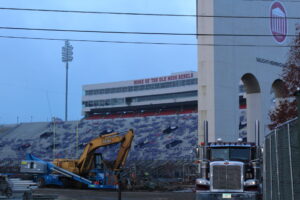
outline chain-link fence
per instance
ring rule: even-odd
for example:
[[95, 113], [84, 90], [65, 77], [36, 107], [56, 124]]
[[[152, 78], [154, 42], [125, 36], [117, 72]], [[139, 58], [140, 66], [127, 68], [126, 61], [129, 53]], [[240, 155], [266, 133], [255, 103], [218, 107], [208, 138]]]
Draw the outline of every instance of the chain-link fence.
[[287, 122], [279, 127], [266, 136], [265, 140], [264, 151], [264, 200], [296, 200], [300, 199], [300, 130], [299, 123], [297, 119]]

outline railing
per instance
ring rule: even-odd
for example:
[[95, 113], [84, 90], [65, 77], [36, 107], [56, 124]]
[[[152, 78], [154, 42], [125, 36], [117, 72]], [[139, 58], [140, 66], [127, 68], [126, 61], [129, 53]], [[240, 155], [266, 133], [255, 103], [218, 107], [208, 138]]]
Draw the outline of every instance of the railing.
[[264, 200], [296, 200], [300, 199], [300, 138], [299, 119], [293, 119], [275, 128], [276, 129], [266, 136], [265, 140], [264, 149], [264, 182], [263, 186], [264, 192]]

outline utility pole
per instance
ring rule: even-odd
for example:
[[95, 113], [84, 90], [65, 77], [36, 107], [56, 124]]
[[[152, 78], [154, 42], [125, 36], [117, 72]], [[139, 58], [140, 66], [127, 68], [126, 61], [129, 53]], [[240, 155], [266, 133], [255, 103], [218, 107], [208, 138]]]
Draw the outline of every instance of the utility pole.
[[79, 123], [77, 120], [76, 134], [76, 152], [75, 159], [78, 159], [78, 155], [79, 157], [78, 152], [78, 146], [79, 142], [78, 144], [79, 129]]
[[[299, 86], [294, 94], [296, 98], [297, 106], [297, 114], [298, 120], [297, 124], [298, 134], [300, 134], [300, 89]], [[299, 144], [300, 142], [300, 137], [299, 139]]]
[[56, 154], [55, 156], [55, 152], [56, 150], [55, 151], [56, 141], [56, 123], [55, 125], [56, 121], [56, 118], [53, 118], [53, 130], [52, 128], [53, 132], [53, 159], [54, 161]]
[[65, 46], [62, 47], [62, 62], [65, 62], [66, 64], [66, 81], [65, 98], [65, 121], [67, 121], [68, 116], [68, 66], [69, 68], [68, 63], [71, 62], [73, 59], [73, 47], [67, 39], [65, 42]]
[[299, 120], [300, 114], [300, 88], [298, 87], [294, 95], [296, 96], [297, 106], [298, 118]]

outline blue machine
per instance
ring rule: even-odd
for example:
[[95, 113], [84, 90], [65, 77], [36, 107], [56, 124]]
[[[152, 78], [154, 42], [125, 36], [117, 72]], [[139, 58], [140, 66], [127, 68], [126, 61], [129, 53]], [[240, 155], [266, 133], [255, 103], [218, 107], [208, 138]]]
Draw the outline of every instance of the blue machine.
[[102, 169], [98, 168], [91, 170], [94, 175], [93, 177], [89, 177], [90, 179], [83, 177], [59, 167], [50, 162], [48, 162], [36, 157], [31, 154], [27, 154], [26, 159], [21, 162], [21, 173], [27, 173], [34, 174], [38, 183], [40, 187], [50, 185], [62, 186], [66, 186], [66, 181], [74, 181], [85, 184], [88, 188], [117, 189], [119, 185], [113, 184], [106, 184], [108, 178], [110, 174]]

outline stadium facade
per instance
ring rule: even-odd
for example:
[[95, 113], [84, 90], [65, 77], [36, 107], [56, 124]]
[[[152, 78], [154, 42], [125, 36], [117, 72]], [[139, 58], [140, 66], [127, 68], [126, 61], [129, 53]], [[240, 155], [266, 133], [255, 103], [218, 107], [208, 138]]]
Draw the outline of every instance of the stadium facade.
[[178, 110], [195, 109], [197, 108], [197, 81], [198, 79], [197, 72], [192, 71], [173, 73], [168, 76], [155, 77], [142, 79], [99, 84], [85, 85], [83, 87], [84, 95], [82, 99], [82, 114], [86, 117], [91, 117], [102, 116], [108, 114], [127, 114], [141, 112], [145, 113], [147, 112], [160, 110], [162, 112], [174, 109]]

